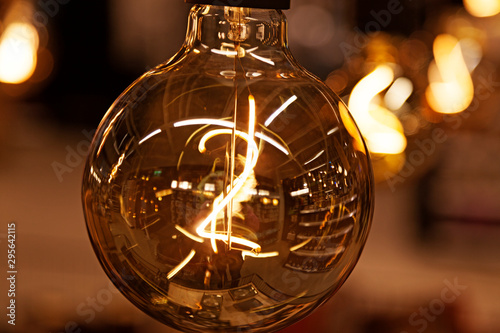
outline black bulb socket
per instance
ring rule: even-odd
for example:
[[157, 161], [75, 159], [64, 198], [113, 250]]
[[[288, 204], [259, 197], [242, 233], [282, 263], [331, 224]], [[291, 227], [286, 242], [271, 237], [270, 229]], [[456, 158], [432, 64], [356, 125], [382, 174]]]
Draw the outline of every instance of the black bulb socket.
[[185, 0], [186, 3], [199, 4], [218, 6], [245, 7], [248, 8], [276, 9], [290, 9], [290, 0]]

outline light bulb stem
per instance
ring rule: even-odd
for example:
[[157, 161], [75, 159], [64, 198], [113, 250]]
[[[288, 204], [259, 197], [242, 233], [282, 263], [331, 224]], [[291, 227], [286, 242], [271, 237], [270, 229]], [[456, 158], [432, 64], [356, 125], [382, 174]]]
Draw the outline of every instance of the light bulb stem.
[[[238, 84], [237, 75], [233, 78], [234, 96], [234, 102], [233, 123], [234, 125], [232, 129], [231, 140], [230, 162], [230, 166], [229, 185], [231, 191], [233, 187], [233, 183], [235, 176], [235, 169], [236, 147], [236, 135], [238, 103]], [[233, 202], [232, 198], [229, 203], [227, 208], [228, 212], [228, 236], [227, 245], [229, 250], [233, 249], [232, 248], [231, 238], [232, 230], [232, 222]], [[236, 74], [237, 72], [239, 57], [235, 55], [234, 60], [234, 70]], [[238, 54], [240, 43], [235, 40], [234, 47]]]
[[272, 51], [277, 55], [288, 47], [286, 18], [282, 11], [274, 9], [263, 9], [222, 6], [194, 6], [189, 17], [188, 30], [185, 42], [185, 50], [190, 50], [197, 54], [204, 52], [226, 55], [232, 57], [236, 55], [236, 49], [230, 48], [227, 44], [244, 43], [250, 47], [240, 47], [237, 55], [241, 57], [249, 56], [254, 57], [263, 62], [262, 57]]
[[251, 16], [251, 8], [233, 7], [226, 6], [224, 9], [225, 14], [225, 18], [230, 24], [230, 30], [228, 34], [229, 39], [235, 42], [243, 42], [249, 38], [249, 29], [247, 25], [249, 21], [248, 17]]
[[[236, 78], [235, 76], [234, 83], [234, 98], [235, 100], [233, 116], [233, 123], [234, 125], [232, 129], [231, 138], [230, 164], [230, 173], [229, 177], [230, 181], [229, 180], [230, 192], [233, 188], [233, 182], [235, 174], [235, 157], [236, 153], [235, 149], [236, 145], [236, 128], [237, 120], [238, 98], [238, 87]], [[228, 212], [228, 242], [227, 240], [229, 250], [231, 250], [231, 244], [232, 222], [233, 200], [232, 198], [227, 206]], [[237, 57], [235, 57], [235, 70], [236, 72]]]

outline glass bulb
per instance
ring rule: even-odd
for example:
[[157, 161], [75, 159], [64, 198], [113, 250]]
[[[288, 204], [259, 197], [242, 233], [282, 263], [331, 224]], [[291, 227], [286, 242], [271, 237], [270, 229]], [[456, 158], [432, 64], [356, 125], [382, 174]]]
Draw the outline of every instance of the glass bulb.
[[96, 133], [85, 168], [82, 191], [85, 216], [93, 247], [105, 271], [122, 293], [140, 309], [163, 323], [186, 332], [272, 332], [283, 328], [307, 315], [339, 289], [357, 262], [367, 237], [373, 206], [371, 166], [364, 143], [344, 104], [321, 82], [298, 65], [288, 50], [286, 19], [281, 11], [222, 6], [195, 5], [191, 11], [186, 41], [176, 56], [143, 75], [120, 96], [107, 112]]

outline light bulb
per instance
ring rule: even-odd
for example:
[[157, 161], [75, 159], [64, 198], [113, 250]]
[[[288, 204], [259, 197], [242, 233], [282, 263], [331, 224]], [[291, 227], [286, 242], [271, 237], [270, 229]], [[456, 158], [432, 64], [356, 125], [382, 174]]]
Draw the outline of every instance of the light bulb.
[[[286, 20], [281, 10], [234, 7], [226, 0], [227, 6], [195, 5], [191, 11], [186, 41], [176, 56], [143, 75], [120, 96], [108, 111], [97, 130], [85, 168], [82, 191], [85, 216], [93, 247], [105, 271], [122, 293], [141, 310], [165, 324], [186, 332], [271, 332], [281, 329], [302, 318], [333, 295], [344, 282], [356, 264], [366, 240], [371, 220], [373, 204], [371, 166], [364, 143], [356, 126], [343, 103], [321, 82], [298, 65], [288, 50]], [[240, 1], [238, 6], [250, 6], [260, 2]], [[278, 1], [277, 8], [290, 2]]]

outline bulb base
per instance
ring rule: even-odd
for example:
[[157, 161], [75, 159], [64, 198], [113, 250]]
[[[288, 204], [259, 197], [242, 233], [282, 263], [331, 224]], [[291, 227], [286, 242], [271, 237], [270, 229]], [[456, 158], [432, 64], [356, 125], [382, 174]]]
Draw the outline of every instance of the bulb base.
[[244, 7], [251, 8], [274, 9], [290, 9], [290, 0], [275, 0], [271, 1], [267, 0], [185, 0], [186, 3], [199, 4], [204, 4], [218, 6]]

